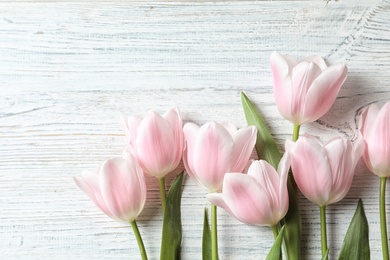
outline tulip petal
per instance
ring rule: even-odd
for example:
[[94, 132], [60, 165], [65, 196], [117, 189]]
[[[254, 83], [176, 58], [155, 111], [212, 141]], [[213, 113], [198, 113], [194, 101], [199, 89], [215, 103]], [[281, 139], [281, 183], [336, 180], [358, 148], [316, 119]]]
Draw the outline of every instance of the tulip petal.
[[280, 221], [274, 219], [272, 209], [266, 193], [263, 189], [253, 177], [249, 175], [237, 173], [227, 173], [224, 180], [223, 191], [224, 200], [236, 218], [245, 223], [255, 225], [266, 225], [271, 226], [277, 224], [274, 222]]
[[136, 147], [137, 145], [137, 158], [140, 165], [145, 171], [147, 173], [156, 177], [163, 177], [175, 168], [177, 167], [171, 163], [175, 162], [173, 159], [174, 154], [172, 154], [172, 145], [175, 141], [173, 130], [168, 122], [161, 116], [154, 112], [150, 112], [144, 119], [139, 126], [137, 132]]
[[121, 157], [115, 157], [103, 163], [100, 169], [100, 186], [104, 200], [108, 208], [116, 218], [126, 221], [132, 221], [136, 219], [144, 206], [146, 198], [146, 186], [142, 171], [137, 164]]
[[325, 62], [323, 58], [321, 56], [317, 55], [311, 55], [313, 56], [309, 56], [304, 59], [304, 61], [310, 62], [314, 62], [315, 63], [319, 66], [322, 71], [324, 71], [328, 67]]
[[219, 191], [222, 187], [222, 183], [225, 173], [230, 170], [230, 164], [232, 160], [233, 152], [233, 141], [231, 136], [227, 130], [220, 125], [213, 122], [205, 124], [200, 128], [193, 152], [195, 165], [194, 166], [194, 172], [196, 172], [197, 178], [210, 192]]
[[88, 196], [95, 204], [97, 206], [107, 215], [112, 218], [114, 218], [113, 214], [110, 211], [107, 207], [102, 196], [102, 195], [99, 182], [99, 178], [98, 174], [91, 172], [86, 171], [82, 173], [82, 177], [75, 177], [73, 178], [78, 187], [88, 195]]
[[257, 133], [257, 129], [253, 126], [249, 126], [238, 130], [233, 136], [234, 148], [232, 162], [231, 164], [232, 166], [230, 170], [233, 172], [243, 172], [247, 163], [250, 158], [256, 142]]
[[291, 112], [292, 92], [291, 71], [292, 67], [297, 63], [291, 58], [286, 59], [284, 56], [277, 52], [273, 52], [270, 57], [270, 61], [273, 77], [273, 87], [275, 99], [278, 109], [281, 115], [286, 118], [290, 120]]
[[171, 150], [173, 153], [172, 157], [175, 164], [171, 166], [175, 169], [181, 160], [182, 154], [184, 147], [184, 142], [183, 125], [179, 110], [178, 108], [174, 108], [169, 110], [162, 116], [167, 120], [167, 121], [170, 125], [173, 131], [175, 142], [172, 144], [176, 146], [176, 148]]
[[185, 138], [186, 143], [183, 154], [183, 162], [186, 170], [190, 177], [194, 179], [198, 182], [196, 174], [194, 167], [194, 149], [197, 137], [200, 127], [197, 125], [193, 123], [186, 123], [183, 128], [183, 131]]
[[377, 116], [380, 110], [378, 106], [374, 104], [373, 104], [363, 109], [363, 110], [360, 117], [359, 124], [359, 130], [362, 136], [365, 138], [367, 137], [369, 133], [373, 126]]
[[270, 164], [263, 160], [257, 160], [259, 161], [254, 161], [251, 165], [248, 170], [248, 175], [253, 177], [263, 189], [267, 191], [268, 199], [270, 205], [278, 205], [279, 189], [280, 180], [277, 172]]
[[289, 150], [291, 157], [291, 166], [295, 180], [299, 188], [306, 198], [320, 206], [325, 204], [329, 197], [332, 186], [332, 174], [327, 159], [327, 154], [322, 145], [313, 137], [303, 136], [298, 139], [293, 148], [294, 149]]
[[229, 207], [225, 202], [223, 196], [223, 194], [221, 193], [213, 192], [215, 193], [210, 193], [206, 195], [206, 199], [212, 204], [218, 207], [220, 207], [227, 211], [230, 215], [236, 218], [237, 218], [234, 214], [230, 209]]
[[316, 120], [324, 115], [330, 108], [333, 104], [337, 96], [342, 85], [346, 79], [348, 70], [345, 64], [341, 62], [341, 64], [334, 65], [329, 67], [325, 70], [316, 78], [312, 84], [311, 88], [307, 91], [306, 102], [303, 111], [303, 117], [308, 118], [307, 122], [311, 122]]
[[365, 138], [367, 145], [368, 154], [369, 158], [368, 159], [375, 174], [379, 176], [384, 177], [390, 176], [390, 117], [390, 101], [383, 106], [379, 112], [370, 132]]
[[229, 122], [225, 121], [226, 122], [221, 122], [220, 125], [224, 127], [229, 133], [229, 134], [233, 136], [237, 131], [237, 130], [236, 126]]
[[301, 62], [293, 68], [291, 77], [292, 79], [292, 100], [294, 100], [291, 105], [291, 112], [295, 117], [294, 121], [301, 123], [305, 122], [304, 114], [306, 103], [312, 102], [311, 101], [307, 94], [315, 79], [321, 74], [321, 70], [319, 66], [315, 63], [311, 62]]
[[327, 204], [335, 203], [343, 198], [347, 193], [351, 187], [354, 174], [352, 167], [353, 165], [352, 146], [351, 142], [341, 138], [336, 138], [324, 146], [328, 156], [328, 161], [331, 169], [332, 175], [332, 186], [331, 195]]

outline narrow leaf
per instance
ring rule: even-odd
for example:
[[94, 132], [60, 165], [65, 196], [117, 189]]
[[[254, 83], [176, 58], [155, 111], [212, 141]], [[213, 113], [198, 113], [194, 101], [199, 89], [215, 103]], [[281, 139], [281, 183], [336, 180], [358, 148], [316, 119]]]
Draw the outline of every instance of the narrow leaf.
[[[259, 158], [267, 161], [277, 169], [281, 156], [276, 144], [276, 143], [269, 130], [268, 127], [253, 104], [243, 92], [241, 94], [241, 99], [245, 115], [248, 125], [252, 125], [256, 126], [258, 131], [257, 135], [256, 148]], [[301, 236], [302, 232], [301, 222], [296, 195], [293, 186], [291, 173], [288, 179], [289, 205], [289, 209], [287, 214], [282, 221], [285, 227], [285, 232], [284, 237], [287, 260], [296, 260], [300, 259]]]
[[172, 185], [167, 195], [165, 212], [164, 213], [161, 248], [160, 257], [161, 260], [175, 260], [180, 259], [180, 254], [182, 235], [181, 212], [181, 197], [182, 191], [183, 171], [175, 180]]
[[355, 212], [348, 229], [344, 239], [338, 260], [370, 260], [369, 235], [369, 228], [368, 224], [364, 210], [363, 204], [360, 198]]
[[261, 117], [256, 108], [246, 95], [242, 91], [241, 95], [241, 99], [247, 123], [250, 125], [256, 126], [257, 130], [256, 150], [259, 158], [267, 161], [277, 169], [281, 156], [275, 141], [262, 117]]
[[266, 260], [280, 260], [282, 256], [281, 251], [281, 246], [283, 241], [284, 231], [284, 225], [280, 230], [278, 235], [268, 255], [267, 256]]
[[212, 258], [211, 236], [211, 231], [208, 219], [208, 215], [207, 208], [205, 208], [204, 213], [204, 222], [203, 229], [202, 248], [202, 260], [211, 260]]

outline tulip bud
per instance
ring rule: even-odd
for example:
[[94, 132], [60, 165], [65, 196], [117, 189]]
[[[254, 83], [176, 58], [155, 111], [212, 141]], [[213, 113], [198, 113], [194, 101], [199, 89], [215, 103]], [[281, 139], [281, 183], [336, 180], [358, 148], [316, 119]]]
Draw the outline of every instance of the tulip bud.
[[283, 55], [277, 52], [273, 52], [270, 57], [270, 61], [273, 74], [273, 80], [275, 100], [280, 114], [286, 119], [297, 125], [312, 122], [323, 116], [330, 108], [334, 102], [343, 83], [347, 76], [347, 69], [346, 64], [342, 63], [327, 67], [323, 59], [318, 56], [307, 57], [304, 61], [298, 62], [292, 57], [288, 55]]
[[366, 108], [362, 113], [360, 117], [359, 127], [360, 133], [365, 143], [365, 147], [363, 155], [363, 158], [369, 170], [380, 177], [390, 177], [390, 105], [390, 101], [389, 101], [380, 109], [374, 104]]
[[359, 139], [353, 143], [349, 140], [340, 137], [332, 139], [324, 145], [315, 137], [308, 135], [302, 135], [295, 143], [287, 139], [285, 148], [291, 155], [291, 167], [296, 184], [305, 197], [314, 203], [320, 206], [325, 206], [339, 201], [344, 198], [351, 186], [354, 174], [355, 167], [363, 152], [363, 141]]
[[74, 180], [80, 189], [84, 191], [103, 212], [110, 217], [116, 220], [121, 220], [129, 222], [134, 221], [142, 211], [144, 207], [147, 193], [145, 180], [142, 169], [138, 165], [133, 157], [129, 156], [128, 158], [116, 157], [110, 159], [103, 162], [97, 172], [84, 172], [81, 177], [74, 177]]
[[226, 172], [242, 172], [245, 168], [255, 145], [257, 131], [254, 125], [237, 130], [236, 127], [229, 123], [222, 125], [214, 122], [210, 122], [200, 127], [192, 123], [186, 123], [183, 129], [186, 141], [186, 145], [183, 156], [183, 159], [186, 170], [193, 179], [211, 192], [220, 191], [222, 187], [223, 178]]
[[146, 173], [152, 176], [159, 178], [163, 177], [175, 169], [181, 161], [184, 144], [184, 138], [181, 118], [178, 109], [174, 108], [169, 110], [162, 116], [154, 112], [149, 112], [145, 118], [141, 118], [136, 116], [130, 116], [127, 120], [123, 120], [126, 135], [131, 149], [139, 164]]
[[284, 217], [287, 212], [289, 204], [287, 185], [287, 179], [290, 166], [290, 159], [287, 152], [281, 160], [277, 171], [268, 163], [263, 160], [252, 162], [248, 170], [248, 174], [234, 173], [227, 173], [224, 179], [222, 193], [212, 193], [207, 195], [207, 199], [213, 204], [223, 208], [236, 218], [244, 223], [261, 226], [265, 225], [273, 227]]

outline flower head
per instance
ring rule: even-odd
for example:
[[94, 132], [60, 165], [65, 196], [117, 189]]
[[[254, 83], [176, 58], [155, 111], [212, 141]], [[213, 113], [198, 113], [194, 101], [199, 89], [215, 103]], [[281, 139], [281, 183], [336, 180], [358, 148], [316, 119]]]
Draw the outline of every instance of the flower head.
[[349, 140], [340, 137], [332, 139], [324, 145], [319, 140], [312, 136], [308, 135], [303, 135], [295, 143], [287, 140], [285, 149], [291, 154], [291, 167], [296, 184], [305, 197], [314, 203], [320, 206], [325, 206], [339, 201], [344, 198], [351, 186], [354, 174], [355, 167], [363, 152], [363, 141], [359, 139], [353, 143]]
[[248, 170], [248, 174], [234, 173], [227, 173], [224, 179], [222, 193], [212, 193], [207, 195], [207, 199], [213, 204], [223, 208], [236, 218], [241, 221], [248, 224], [274, 226], [284, 217], [287, 212], [289, 203], [287, 184], [288, 173], [290, 166], [290, 158], [287, 152], [281, 160], [277, 171], [268, 163], [262, 160], [252, 162]]
[[192, 178], [211, 192], [220, 191], [222, 187], [222, 183], [225, 173], [230, 172], [242, 172], [248, 161], [255, 145], [257, 131], [254, 126], [246, 127], [239, 130], [231, 124], [227, 123], [223, 125], [214, 122], [210, 122], [200, 127], [192, 123], [186, 123], [183, 129], [186, 141], [186, 145], [183, 156], [183, 159], [186, 170]]
[[359, 129], [362, 137], [365, 143], [365, 147], [363, 155], [363, 158], [368, 168], [375, 174], [381, 177], [390, 177], [390, 100], [380, 109], [374, 104], [369, 106], [361, 113], [359, 124]]
[[175, 169], [181, 161], [184, 144], [184, 138], [181, 118], [178, 109], [174, 108], [169, 110], [162, 116], [155, 112], [149, 112], [145, 118], [134, 116], [132, 116], [124, 120], [125, 132], [130, 147], [139, 164], [146, 173], [159, 178], [163, 177]]
[[347, 69], [346, 64], [342, 63], [331, 66], [327, 66], [322, 58], [318, 56], [311, 56], [300, 62], [298, 62], [292, 57], [288, 55], [283, 55], [274, 51], [271, 55], [270, 60], [273, 76], [274, 93], [277, 106], [280, 113], [283, 117], [292, 122], [299, 125], [317, 120], [325, 114], [330, 108], [334, 102], [343, 83], [347, 76]]
[[142, 169], [137, 164], [134, 157], [130, 156], [126, 158], [122, 157], [115, 157], [105, 161], [101, 164], [97, 172], [84, 172], [81, 177], [74, 177], [74, 180], [80, 189], [84, 191], [103, 212], [110, 217], [116, 220], [121, 220], [130, 222], [136, 219], [143, 209], [145, 204], [147, 194], [145, 181]]

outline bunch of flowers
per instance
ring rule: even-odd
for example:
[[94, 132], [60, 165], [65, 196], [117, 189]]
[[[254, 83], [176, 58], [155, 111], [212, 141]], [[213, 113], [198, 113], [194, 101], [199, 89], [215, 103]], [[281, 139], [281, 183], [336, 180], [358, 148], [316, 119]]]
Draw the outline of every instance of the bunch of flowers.
[[[390, 172], [390, 101], [381, 109], [372, 104], [361, 112], [357, 136], [353, 141], [342, 137], [335, 137], [325, 143], [307, 133], [300, 135], [300, 125], [316, 121], [328, 111], [334, 102], [347, 76], [347, 68], [344, 63], [328, 66], [320, 56], [311, 56], [299, 62], [290, 56], [274, 52], [270, 57], [276, 105], [281, 115], [293, 123], [292, 139], [285, 142], [285, 153], [281, 155], [275, 141], [257, 110], [243, 92], [241, 97], [246, 118], [249, 126], [239, 129], [230, 123], [209, 122], [201, 126], [189, 122], [183, 125], [179, 110], [175, 107], [162, 115], [150, 111], [144, 118], [133, 116], [122, 119], [128, 147], [122, 155], [104, 161], [96, 172], [84, 172], [81, 177], [74, 177], [76, 183], [104, 213], [115, 220], [126, 221], [131, 224], [139, 246], [142, 259], [148, 258], [136, 221], [145, 204], [147, 191], [144, 174], [155, 176], [160, 186], [163, 226], [160, 259], [180, 259], [180, 249], [182, 236], [180, 207], [183, 171], [174, 182], [166, 194], [165, 176], [176, 169], [182, 159], [187, 173], [197, 183], [209, 192], [206, 197], [211, 206], [211, 229], [209, 226], [206, 208], [204, 221], [202, 259], [218, 259], [217, 207], [221, 207], [238, 220], [249, 225], [269, 226], [274, 233], [275, 241], [266, 258], [278, 260], [282, 257], [281, 244], [285, 245], [285, 257], [290, 260], [300, 259], [301, 223], [297, 193], [301, 192], [307, 199], [319, 206], [321, 225], [321, 244], [323, 260], [328, 258], [326, 219], [326, 207], [343, 199], [351, 187], [356, 165], [362, 155], [369, 170], [380, 177], [380, 222], [381, 226], [383, 259], [389, 259], [387, 236], [385, 202], [385, 184]], [[367, 224], [361, 199], [344, 240], [339, 259], [370, 259]], [[249, 160], [254, 147], [260, 160]]]

